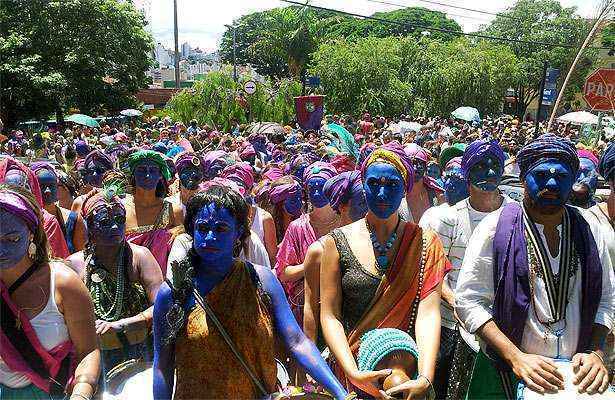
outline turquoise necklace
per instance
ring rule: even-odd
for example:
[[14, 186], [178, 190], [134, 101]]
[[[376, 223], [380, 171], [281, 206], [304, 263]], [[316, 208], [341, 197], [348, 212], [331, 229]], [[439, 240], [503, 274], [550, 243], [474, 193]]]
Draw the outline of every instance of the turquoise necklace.
[[367, 217], [365, 220], [366, 226], [369, 233], [372, 244], [375, 252], [376, 260], [376, 268], [381, 272], [387, 271], [389, 264], [387, 253], [393, 246], [398, 237], [397, 233], [401, 220], [401, 219], [398, 215], [398, 220], [396, 225], [392, 233], [389, 238], [384, 245], [379, 242], [374, 231], [370, 227], [369, 223], [367, 221]]

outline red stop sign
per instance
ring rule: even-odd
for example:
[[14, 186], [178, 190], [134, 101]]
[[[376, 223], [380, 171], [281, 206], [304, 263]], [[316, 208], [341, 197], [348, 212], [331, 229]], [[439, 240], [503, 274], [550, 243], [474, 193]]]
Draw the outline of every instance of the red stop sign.
[[595, 111], [610, 111], [615, 109], [615, 69], [602, 68], [593, 72], [586, 80], [583, 90], [583, 97], [587, 104]]

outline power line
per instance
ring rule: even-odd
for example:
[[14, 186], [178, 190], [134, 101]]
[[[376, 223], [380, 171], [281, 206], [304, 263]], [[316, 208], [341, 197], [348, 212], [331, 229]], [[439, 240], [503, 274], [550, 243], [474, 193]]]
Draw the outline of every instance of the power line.
[[[280, 1], [294, 5], [303, 6], [324, 11], [332, 12], [354, 17], [358, 18], [407, 27], [412, 27], [433, 31], [463, 36], [473, 37], [490, 40], [530, 45], [535, 45], [549, 47], [557, 47], [577, 49], [578, 45], [560, 44], [536, 41], [529, 41], [518, 39], [497, 37], [484, 34], [474, 33], [468, 33], [418, 24], [414, 24], [402, 22], [371, 16], [367, 16], [359, 14], [330, 8], [313, 5], [291, 0], [280, 0]], [[590, 49], [605, 50], [611, 50], [607, 47], [586, 47]]]
[[[479, 17], [459, 14], [451, 13], [445, 10], [433, 10], [429, 9], [429, 11], [436, 12], [440, 12], [446, 14], [447, 16], [451, 16], [485, 22], [490, 22], [491, 20], [486, 17]], [[365, 1], [376, 3], [392, 6], [407, 8], [411, 6], [408, 5], [403, 5], [385, 1], [375, 0], [367, 0]]]

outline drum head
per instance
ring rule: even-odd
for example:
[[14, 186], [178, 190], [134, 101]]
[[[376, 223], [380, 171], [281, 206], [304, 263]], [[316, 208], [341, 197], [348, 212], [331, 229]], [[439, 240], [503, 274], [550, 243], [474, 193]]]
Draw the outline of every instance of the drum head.
[[133, 359], [120, 364], [115, 367], [107, 373], [106, 382], [106, 392], [112, 395], [117, 396], [121, 394], [123, 398], [134, 398], [132, 397], [126, 397], [124, 393], [127, 387], [134, 388], [135, 384], [147, 384], [150, 386], [140, 386], [139, 397], [133, 397], [142, 400], [146, 400], [149, 398], [142, 395], [146, 392], [152, 394], [153, 381], [152, 368], [153, 363]]

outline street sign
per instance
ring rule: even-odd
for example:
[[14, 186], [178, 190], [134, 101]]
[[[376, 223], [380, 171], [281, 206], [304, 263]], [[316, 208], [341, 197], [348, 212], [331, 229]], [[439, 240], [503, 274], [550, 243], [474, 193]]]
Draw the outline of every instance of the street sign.
[[542, 104], [545, 105], [551, 105], [555, 102], [557, 95], [557, 80], [560, 73], [559, 69], [552, 68], [548, 68], [545, 75], [545, 84], [543, 93]]
[[256, 91], [257, 85], [255, 81], [249, 80], [244, 83], [244, 91], [249, 95], [251, 95], [255, 93]]
[[592, 111], [612, 111], [615, 107], [615, 69], [600, 68], [587, 77], [583, 90], [583, 97], [587, 104], [591, 107]]
[[317, 87], [321, 85], [320, 84], [321, 81], [319, 76], [309, 76], [307, 79], [307, 86], [313, 87]]

